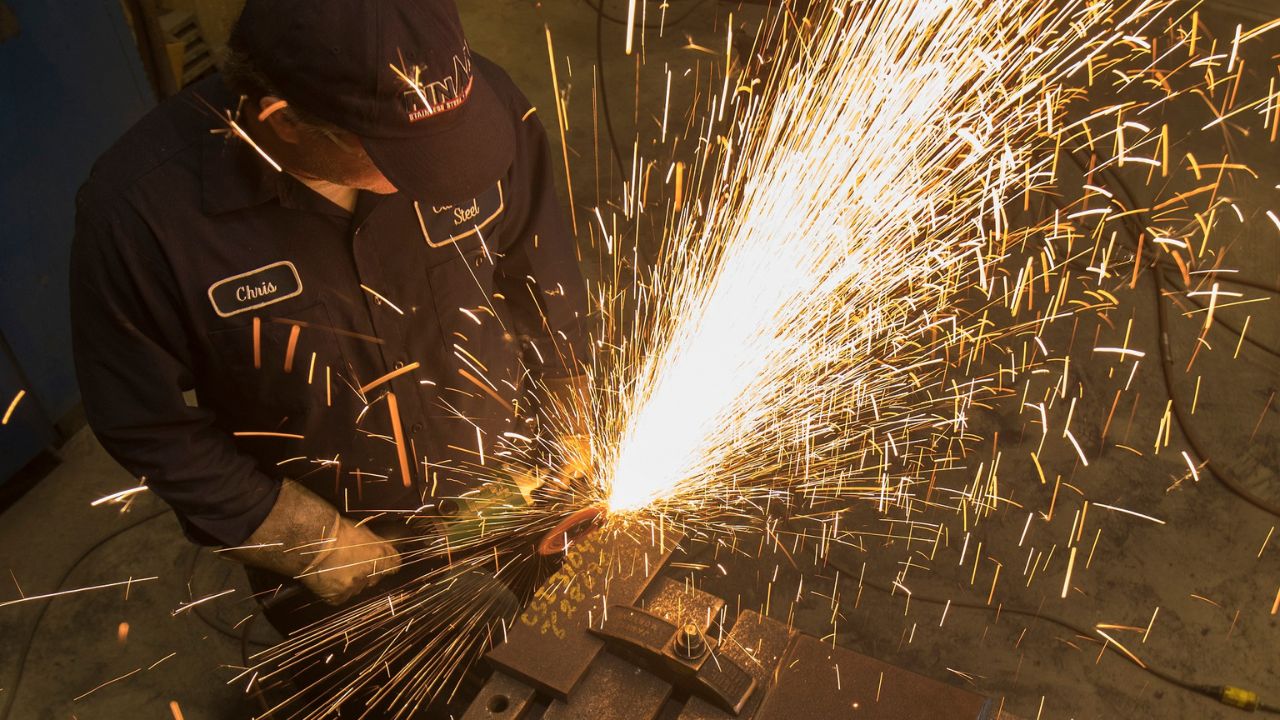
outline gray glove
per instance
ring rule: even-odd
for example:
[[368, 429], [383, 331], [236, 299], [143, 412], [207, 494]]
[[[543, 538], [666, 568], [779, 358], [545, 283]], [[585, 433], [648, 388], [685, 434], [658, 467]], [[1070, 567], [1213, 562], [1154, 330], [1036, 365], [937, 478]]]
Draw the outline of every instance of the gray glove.
[[269, 515], [243, 546], [227, 550], [227, 554], [243, 563], [295, 578], [324, 602], [335, 605], [343, 603], [366, 588], [377, 584], [383, 575], [396, 573], [401, 563], [400, 555], [393, 546], [367, 528], [351, 522], [325, 501], [294, 481], [285, 480]]

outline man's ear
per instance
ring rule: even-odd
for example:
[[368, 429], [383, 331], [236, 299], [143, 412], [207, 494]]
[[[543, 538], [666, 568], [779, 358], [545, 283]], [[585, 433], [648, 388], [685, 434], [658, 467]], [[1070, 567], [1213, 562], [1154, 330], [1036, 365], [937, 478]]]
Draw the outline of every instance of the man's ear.
[[290, 144], [297, 144], [301, 138], [301, 130], [298, 120], [287, 108], [288, 103], [282, 99], [268, 94], [259, 100], [257, 118], [260, 123], [267, 125], [280, 140]]

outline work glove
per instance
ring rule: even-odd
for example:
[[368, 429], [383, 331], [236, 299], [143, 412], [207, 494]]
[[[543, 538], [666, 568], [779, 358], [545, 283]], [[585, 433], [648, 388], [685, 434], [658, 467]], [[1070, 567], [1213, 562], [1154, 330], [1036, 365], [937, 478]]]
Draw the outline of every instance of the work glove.
[[325, 501], [294, 481], [286, 480], [268, 516], [242, 546], [228, 550], [228, 554], [241, 562], [298, 579], [309, 591], [328, 604], [339, 605], [379, 581], [382, 576], [395, 573], [401, 565], [400, 555], [392, 545], [364, 526], [351, 522]]

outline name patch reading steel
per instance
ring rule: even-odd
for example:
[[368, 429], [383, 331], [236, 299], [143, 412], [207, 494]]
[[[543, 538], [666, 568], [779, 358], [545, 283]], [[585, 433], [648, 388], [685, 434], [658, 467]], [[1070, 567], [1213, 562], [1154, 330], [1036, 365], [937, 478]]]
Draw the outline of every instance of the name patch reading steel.
[[215, 312], [224, 318], [285, 300], [301, 294], [303, 289], [299, 274], [291, 261], [281, 261], [218, 281], [209, 287], [208, 295]]
[[423, 206], [415, 203], [425, 240], [431, 248], [440, 248], [484, 231], [505, 211], [505, 201], [502, 181], [465, 203], [441, 206]]

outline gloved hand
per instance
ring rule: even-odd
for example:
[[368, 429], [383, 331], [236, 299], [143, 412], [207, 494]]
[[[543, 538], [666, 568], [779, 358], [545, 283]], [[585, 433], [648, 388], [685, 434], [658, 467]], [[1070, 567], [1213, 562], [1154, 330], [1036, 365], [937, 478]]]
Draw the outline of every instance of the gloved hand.
[[328, 503], [294, 481], [285, 480], [269, 515], [243, 546], [226, 551], [229, 555], [244, 563], [296, 578], [310, 591], [326, 603], [338, 605], [379, 581], [383, 575], [395, 573], [402, 562], [394, 547], [367, 528], [351, 522]]
[[339, 516], [337, 530], [333, 542], [323, 546], [306, 569], [296, 577], [313, 593], [327, 603], [334, 605], [342, 604], [367, 588], [376, 585], [383, 576], [396, 573], [401, 565], [400, 555], [394, 547], [365, 526], [352, 523], [349, 519]]

